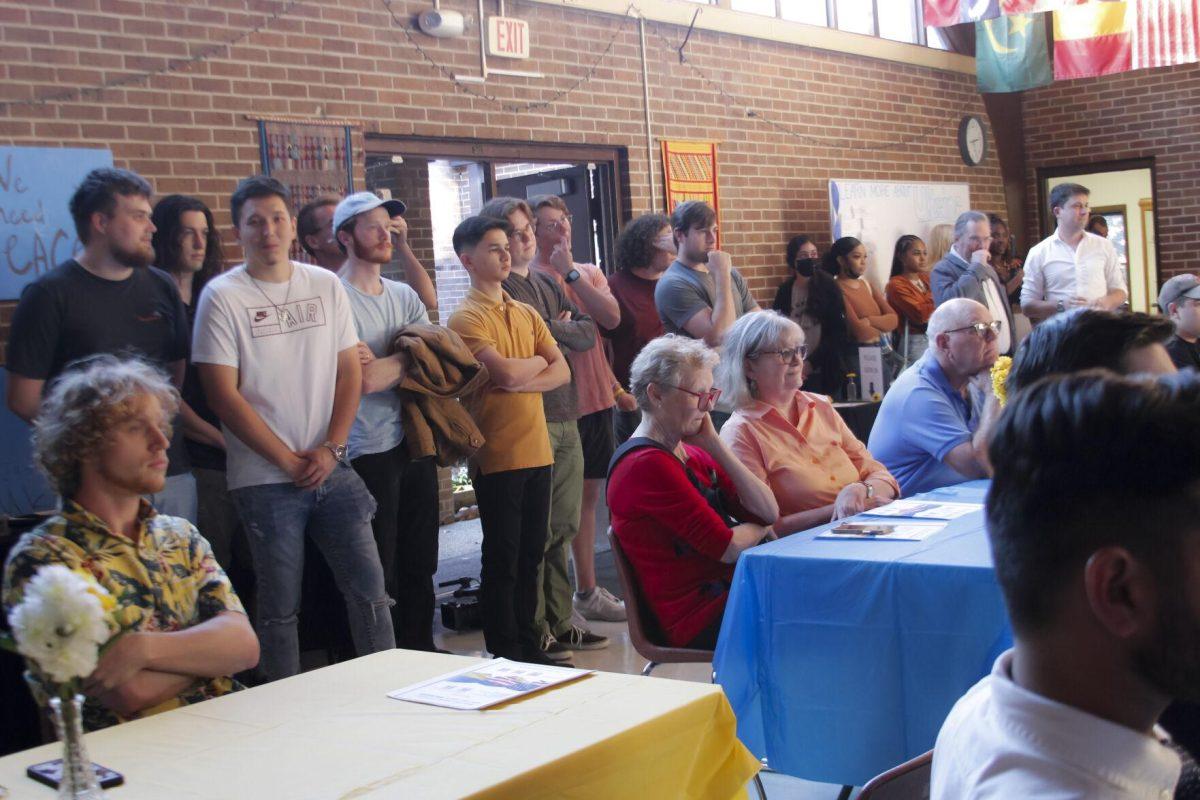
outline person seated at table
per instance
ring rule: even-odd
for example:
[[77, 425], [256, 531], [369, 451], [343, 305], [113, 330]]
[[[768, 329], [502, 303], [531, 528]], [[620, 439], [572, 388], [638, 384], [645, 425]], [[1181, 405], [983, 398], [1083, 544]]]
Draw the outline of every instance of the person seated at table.
[[[93, 672], [83, 680], [85, 727], [92, 730], [227, 693], [242, 687], [227, 676], [256, 666], [260, 647], [239, 599], [205, 539], [186, 519], [158, 514], [144, 496], [163, 490], [171, 421], [178, 409], [179, 397], [169, 380], [146, 362], [103, 355], [77, 362], [53, 383], [34, 422], [34, 456], [63, 500], [63, 508], [15, 543], [4, 569], [3, 600], [6, 614], [22, 602], [26, 585], [47, 564], [87, 571], [116, 600], [109, 627], [119, 638], [111, 639]], [[35, 664], [30, 663], [30, 683], [40, 703], [48, 699], [46, 685]]]
[[1200, 376], [1186, 374], [1133, 379], [1093, 370], [1083, 374], [1048, 377], [1011, 398], [988, 449], [995, 472], [986, 501], [986, 521], [998, 579], [1013, 628], [1015, 646], [998, 657], [991, 672], [959, 700], [943, 724], [933, 752], [931, 797], [937, 800], [968, 798], [1170, 798], [1180, 774], [1180, 757], [1162, 742], [1154, 723], [1172, 699], [1200, 697], [1200, 602], [1195, 599], [1200, 576], [1200, 430], [1195, 422], [1200, 400]]
[[1033, 329], [1019, 346], [1006, 382], [1009, 393], [1016, 393], [1047, 375], [1070, 373], [1096, 368], [1104, 368], [1120, 374], [1150, 373], [1161, 374], [1177, 371], [1165, 346], [1174, 332], [1173, 323], [1161, 317], [1146, 314], [1079, 308], [1055, 315]]
[[954, 297], [936, 308], [928, 324], [929, 349], [921, 359], [897, 379], [881, 404], [867, 447], [896, 478], [904, 496], [991, 475], [985, 452], [988, 429], [999, 408], [990, 386], [990, 369], [997, 357], [998, 330], [1004, 321], [994, 321], [988, 308], [978, 301]]
[[629, 440], [616, 451], [610, 466], [607, 495], [613, 530], [629, 560], [646, 601], [671, 646], [714, 649], [736, 561], [741, 552], [774, 535], [770, 527], [779, 511], [770, 489], [745, 467], [717, 435], [709, 414], [721, 392], [713, 387], [713, 370], [719, 356], [700, 341], [669, 334], [648, 342], [631, 366], [631, 388], [644, 418]]
[[720, 437], [751, 472], [770, 487], [779, 507], [780, 518], [772, 528], [780, 536], [803, 530], [885, 504], [898, 496], [899, 484], [854, 435], [825, 395], [801, 391], [806, 346], [803, 330], [795, 322], [771, 311], [758, 311], [742, 316], [727, 333], [717, 374], [717, 385], [735, 411], [720, 431]]
[[806, 235], [797, 235], [788, 242], [786, 253], [788, 268], [793, 274], [778, 287], [772, 306], [774, 310], [797, 322], [804, 332], [809, 354], [804, 361], [804, 380], [810, 390], [822, 394], [841, 397], [845, 387], [847, 366], [855, 352], [855, 346], [848, 333], [844, 298], [836, 280], [820, 267], [819, 251], [813, 239]]
[[915, 363], [927, 348], [926, 327], [935, 306], [929, 282], [929, 267], [925, 243], [916, 235], [908, 234], [898, 238], [895, 246], [890, 278], [885, 288], [886, 299], [901, 317], [901, 325], [896, 345], [906, 365]]

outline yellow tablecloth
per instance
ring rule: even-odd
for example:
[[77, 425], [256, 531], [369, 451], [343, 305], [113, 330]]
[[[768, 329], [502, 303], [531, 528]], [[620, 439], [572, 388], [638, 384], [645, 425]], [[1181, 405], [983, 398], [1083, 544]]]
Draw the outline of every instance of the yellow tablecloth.
[[[126, 775], [126, 785], [109, 791], [111, 800], [217, 798], [288, 800], [295, 798], [604, 798], [730, 798], [740, 796], [760, 765], [735, 737], [735, 718], [719, 686], [602, 672], [486, 711], [456, 711], [389, 699], [386, 692], [479, 662], [473, 658], [392, 650], [86, 735], [91, 759]], [[16, 798], [51, 798], [54, 791], [25, 777], [26, 766], [61, 755], [57, 743], [0, 758], [0, 782]]]

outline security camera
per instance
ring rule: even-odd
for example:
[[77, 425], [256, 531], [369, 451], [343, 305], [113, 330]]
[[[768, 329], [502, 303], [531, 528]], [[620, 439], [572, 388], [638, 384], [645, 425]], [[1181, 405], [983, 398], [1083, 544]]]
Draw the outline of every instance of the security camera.
[[417, 25], [422, 32], [433, 37], [446, 38], [461, 36], [464, 32], [465, 26], [464, 16], [460, 12], [435, 8], [431, 8], [421, 12], [417, 18]]

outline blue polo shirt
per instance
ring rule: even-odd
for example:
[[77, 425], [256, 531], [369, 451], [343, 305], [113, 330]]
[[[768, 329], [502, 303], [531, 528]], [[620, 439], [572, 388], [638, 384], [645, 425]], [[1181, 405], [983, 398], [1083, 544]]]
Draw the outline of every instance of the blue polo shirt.
[[970, 479], [946, 464], [943, 459], [953, 448], [971, 439], [979, 424], [978, 416], [964, 397], [950, 385], [941, 367], [931, 353], [927, 354], [898, 377], [886, 394], [869, 438], [868, 448], [874, 457], [884, 464], [899, 483], [903, 497], [964, 481]]

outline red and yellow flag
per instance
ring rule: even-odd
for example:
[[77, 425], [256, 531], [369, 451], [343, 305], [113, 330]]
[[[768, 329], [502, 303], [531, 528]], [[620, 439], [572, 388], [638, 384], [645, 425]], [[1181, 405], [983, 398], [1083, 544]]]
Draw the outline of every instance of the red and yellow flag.
[[1133, 31], [1127, 2], [1095, 2], [1055, 11], [1053, 17], [1054, 41], [1054, 76], [1056, 80], [1106, 75], [1132, 70]]

